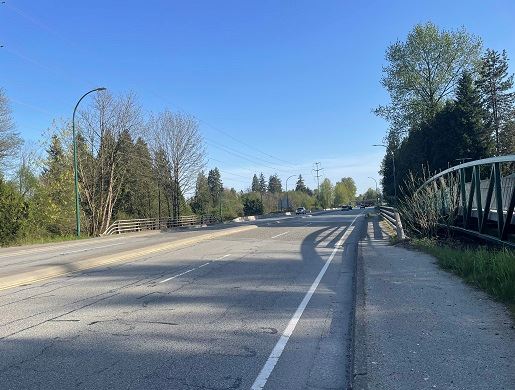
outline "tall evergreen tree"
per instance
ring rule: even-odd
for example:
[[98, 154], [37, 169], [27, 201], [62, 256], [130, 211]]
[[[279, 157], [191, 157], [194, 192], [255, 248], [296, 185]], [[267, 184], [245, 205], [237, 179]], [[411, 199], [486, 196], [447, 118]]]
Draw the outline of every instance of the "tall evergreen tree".
[[41, 177], [42, 190], [38, 195], [36, 201], [37, 207], [41, 208], [40, 212], [46, 226], [47, 231], [51, 234], [65, 235], [72, 234], [75, 228], [75, 198], [73, 188], [73, 174], [71, 152], [63, 147], [61, 140], [57, 134], [53, 134], [51, 137]]
[[267, 184], [263, 173], [261, 171], [259, 178], [259, 192], [262, 194], [266, 192], [267, 188]]
[[255, 173], [252, 180], [251, 191], [254, 192], [260, 192], [260, 185], [259, 180], [256, 174]]
[[464, 71], [458, 83], [456, 93], [456, 103], [454, 107], [455, 111], [457, 130], [459, 133], [459, 138], [456, 152], [462, 155], [454, 154], [458, 158], [463, 158], [467, 157], [474, 160], [487, 157], [491, 154], [493, 144], [485, 120], [487, 114], [482, 104], [480, 92], [475, 85], [471, 73]]
[[515, 114], [514, 112], [513, 119], [504, 123], [499, 132], [499, 137], [501, 141], [499, 151], [501, 155], [515, 154]]
[[[389, 131], [385, 139], [386, 143], [386, 152], [381, 164], [381, 167], [379, 172], [382, 176], [381, 185], [382, 183], [383, 192], [386, 196], [393, 197], [397, 189], [397, 194], [399, 191], [399, 187], [401, 183], [399, 180], [400, 177], [396, 169], [394, 169], [396, 163], [398, 163], [400, 159], [400, 150], [401, 140], [398, 132], [393, 131]], [[396, 186], [393, 185], [395, 181]]]
[[209, 171], [207, 180], [208, 180], [209, 191], [210, 191], [212, 200], [215, 205], [219, 203], [221, 195], [223, 191], [223, 185], [220, 173], [217, 167]]
[[161, 217], [167, 216], [172, 217], [171, 201], [173, 193], [173, 183], [170, 165], [167, 160], [164, 151], [159, 149], [155, 152], [154, 161], [154, 173], [157, 189], [157, 210], [156, 216]]
[[142, 138], [138, 138], [134, 144], [128, 142], [130, 138], [126, 138], [121, 152], [127, 153], [126, 168], [126, 178], [122, 185], [122, 189], [115, 208], [116, 218], [124, 217], [135, 218], [143, 218], [155, 216], [154, 210], [156, 197], [155, 192], [155, 182], [152, 165], [152, 158], [147, 144]]
[[28, 214], [28, 210], [27, 203], [23, 201], [22, 197], [11, 183], [6, 183], [0, 176], [0, 246], [9, 244], [17, 238], [19, 232], [22, 228], [24, 222]]
[[268, 192], [272, 193], [273, 194], [282, 192], [282, 185], [281, 181], [277, 175], [278, 174], [275, 174], [270, 176], [268, 186]]
[[297, 179], [295, 191], [307, 192], [307, 188], [305, 185], [304, 181], [302, 177], [303, 176], [299, 174], [298, 181]]
[[[515, 92], [512, 92], [514, 75], [508, 75], [508, 58], [505, 50], [500, 53], [494, 50], [488, 49], [482, 59], [477, 84], [482, 93], [483, 100], [489, 113], [489, 118], [492, 126], [495, 143], [496, 154], [499, 155], [501, 151], [501, 145], [505, 140], [500, 139], [501, 130], [506, 123], [513, 119], [513, 113], [515, 109]], [[514, 142], [508, 139], [507, 142]]]
[[195, 194], [192, 201], [191, 206], [194, 213], [202, 215], [209, 213], [212, 205], [211, 192], [208, 183], [208, 179], [205, 175], [203, 171], [198, 174], [196, 183]]

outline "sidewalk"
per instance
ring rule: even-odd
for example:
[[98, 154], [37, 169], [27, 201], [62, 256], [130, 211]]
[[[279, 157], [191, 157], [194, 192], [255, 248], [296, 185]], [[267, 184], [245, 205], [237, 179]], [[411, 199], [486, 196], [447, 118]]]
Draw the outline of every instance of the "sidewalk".
[[389, 245], [388, 237], [381, 231], [377, 219], [370, 219], [368, 223], [367, 235], [360, 244], [360, 256], [358, 260], [354, 366], [354, 389], [505, 389], [515, 389], [515, 331], [509, 313], [504, 306], [491, 300], [486, 294], [467, 285], [457, 277], [439, 269], [432, 257], [423, 253]]

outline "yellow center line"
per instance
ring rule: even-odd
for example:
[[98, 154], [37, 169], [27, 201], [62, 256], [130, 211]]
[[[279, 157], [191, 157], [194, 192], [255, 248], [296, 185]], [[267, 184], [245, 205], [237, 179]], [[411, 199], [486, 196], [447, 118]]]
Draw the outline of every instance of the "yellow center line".
[[0, 277], [0, 291], [11, 288], [33, 283], [60, 276], [64, 276], [102, 266], [127, 262], [145, 256], [159, 252], [186, 246], [237, 233], [257, 228], [256, 224], [242, 227], [232, 228], [212, 233], [204, 234], [190, 238], [182, 239], [173, 242], [155, 245], [138, 251], [130, 250], [119, 253], [93, 258], [83, 260], [72, 263], [50, 266], [36, 270], [29, 271], [3, 277]]

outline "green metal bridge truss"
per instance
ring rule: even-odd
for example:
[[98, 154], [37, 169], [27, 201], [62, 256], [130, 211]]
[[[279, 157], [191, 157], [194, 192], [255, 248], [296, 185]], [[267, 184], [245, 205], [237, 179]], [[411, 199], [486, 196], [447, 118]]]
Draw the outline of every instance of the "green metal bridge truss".
[[[456, 231], [515, 248], [515, 220], [513, 216], [515, 204], [515, 155], [496, 157], [473, 161], [458, 165], [441, 172], [425, 181], [419, 190], [426, 186], [431, 186], [438, 193], [441, 204], [440, 208], [442, 215], [450, 213], [450, 208], [455, 208], [456, 217], [452, 226], [445, 224], [441, 225]], [[457, 203], [451, 204], [449, 194], [452, 190], [458, 196]], [[450, 190], [449, 183], [454, 187]]]

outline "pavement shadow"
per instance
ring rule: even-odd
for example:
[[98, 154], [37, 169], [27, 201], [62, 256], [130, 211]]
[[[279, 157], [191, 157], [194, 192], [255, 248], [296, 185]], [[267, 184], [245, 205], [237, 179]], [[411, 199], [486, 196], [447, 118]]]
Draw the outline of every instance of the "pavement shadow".
[[[313, 222], [314, 229], [300, 241], [300, 255], [293, 257], [289, 251], [281, 252], [265, 246], [251, 257], [211, 264], [169, 284], [157, 282], [166, 277], [181, 273], [192, 266], [206, 263], [204, 258], [188, 260], [188, 264], [138, 261], [95, 269], [45, 283], [45, 291], [34, 289], [34, 295], [47, 293], [47, 306], [41, 301], [33, 309], [37, 315], [58, 311], [65, 314], [37, 325], [30, 325], [23, 337], [9, 337], [0, 341], [0, 355], [5, 357], [0, 364], [0, 387], [53, 389], [110, 388], [237, 389], [249, 387], [291, 316], [298, 306], [317, 274], [348, 227], [339, 230], [341, 222]], [[353, 266], [345, 263], [355, 261], [358, 245], [365, 223], [354, 228], [336, 257], [313, 298], [313, 303], [326, 308], [330, 306], [342, 314], [330, 320], [329, 334], [345, 339], [342, 327], [348, 326], [351, 311], [348, 306]], [[296, 335], [300, 345], [317, 343], [316, 335]], [[299, 220], [284, 220], [276, 228], [299, 227]], [[326, 320], [327, 310], [317, 310], [310, 314], [316, 320]], [[59, 299], [57, 309], [53, 301]], [[336, 362], [345, 363], [340, 357]]]

